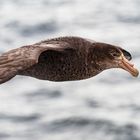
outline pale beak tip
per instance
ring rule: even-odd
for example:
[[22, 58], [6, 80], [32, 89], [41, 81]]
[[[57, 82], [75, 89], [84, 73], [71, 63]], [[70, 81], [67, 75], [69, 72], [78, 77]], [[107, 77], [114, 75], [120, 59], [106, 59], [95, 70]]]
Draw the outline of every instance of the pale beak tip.
[[135, 73], [132, 74], [132, 76], [137, 77], [139, 76], [139, 72], [136, 68], [135, 70]]

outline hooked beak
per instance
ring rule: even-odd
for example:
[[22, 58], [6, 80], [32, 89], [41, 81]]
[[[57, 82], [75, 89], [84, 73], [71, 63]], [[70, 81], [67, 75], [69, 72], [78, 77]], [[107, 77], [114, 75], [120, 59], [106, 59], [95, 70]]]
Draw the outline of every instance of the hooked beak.
[[[135, 67], [134, 69], [134, 64], [132, 64], [127, 60], [131, 60], [132, 59], [128, 59], [127, 56], [126, 57], [124, 56], [125, 54], [122, 53], [121, 58], [120, 56], [120, 61], [119, 66], [123, 69], [129, 72], [132, 76], [137, 77], [138, 77], [139, 73], [139, 72]], [[126, 60], [126, 58], [127, 58], [127, 59]]]

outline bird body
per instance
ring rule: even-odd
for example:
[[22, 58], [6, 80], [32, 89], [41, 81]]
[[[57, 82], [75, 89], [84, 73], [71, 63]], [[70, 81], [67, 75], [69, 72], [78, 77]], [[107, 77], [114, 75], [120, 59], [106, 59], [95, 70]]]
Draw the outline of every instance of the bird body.
[[64, 47], [63, 48], [62, 50], [47, 50], [47, 52], [43, 52], [40, 56], [38, 60], [38, 63], [29, 68], [24, 71], [19, 71], [19, 75], [23, 75], [35, 77], [39, 79], [54, 81], [61, 81], [78, 80], [85, 79], [93, 76], [97, 74], [97, 71], [91, 73], [93, 70], [88, 67], [88, 52], [89, 46], [93, 43], [85, 39], [77, 37], [61, 37], [63, 38], [58, 38], [50, 40], [46, 40], [35, 44], [37, 46], [35, 47], [42, 46], [48, 44], [58, 44]]
[[57, 81], [64, 81], [77, 80], [86, 79], [94, 76], [106, 69], [113, 68], [118, 68], [120, 67], [130, 72], [134, 76], [138, 76], [138, 70], [134, 68], [132, 64], [128, 63], [131, 58], [130, 53], [119, 47], [112, 45], [104, 43], [96, 42], [95, 41], [79, 37], [60, 37], [58, 38], [50, 39], [39, 42], [32, 45], [29, 45], [18, 48], [5, 53], [0, 56], [0, 83], [3, 83], [9, 80], [13, 77], [17, 75], [22, 75], [29, 76], [44, 80]]

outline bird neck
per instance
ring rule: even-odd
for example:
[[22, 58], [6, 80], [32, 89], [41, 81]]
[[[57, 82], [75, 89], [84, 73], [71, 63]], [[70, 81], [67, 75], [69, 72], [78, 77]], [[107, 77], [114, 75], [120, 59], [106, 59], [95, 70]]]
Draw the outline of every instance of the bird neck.
[[110, 68], [106, 62], [105, 64], [105, 61], [101, 58], [102, 56], [101, 57], [98, 55], [97, 54], [99, 53], [95, 54], [97, 53], [92, 51], [95, 51], [89, 48], [91, 50], [88, 51], [87, 62], [87, 69], [89, 70], [87, 70], [89, 74], [90, 72], [91, 76], [94, 76], [98, 74], [104, 70], [109, 69]]

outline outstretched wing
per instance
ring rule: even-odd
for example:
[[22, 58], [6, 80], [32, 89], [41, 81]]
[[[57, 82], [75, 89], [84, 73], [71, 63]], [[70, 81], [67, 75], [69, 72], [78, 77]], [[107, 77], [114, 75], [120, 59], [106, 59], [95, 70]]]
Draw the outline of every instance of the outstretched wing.
[[47, 44], [43, 43], [38, 45], [34, 44], [35, 45], [25, 46], [24, 46], [20, 48], [15, 49], [5, 53], [0, 56], [0, 84], [1, 84], [9, 80], [15, 76], [18, 72], [18, 71], [27, 69], [28, 68], [37, 63], [38, 63], [38, 59], [41, 53], [47, 50], [51, 50], [62, 51], [65, 49], [70, 47], [70, 45], [66, 43], [62, 42], [64, 43], [59, 42], [61, 43]]

